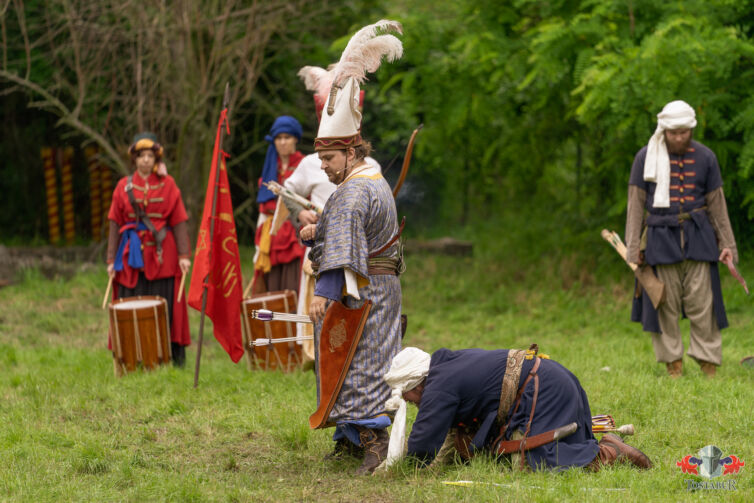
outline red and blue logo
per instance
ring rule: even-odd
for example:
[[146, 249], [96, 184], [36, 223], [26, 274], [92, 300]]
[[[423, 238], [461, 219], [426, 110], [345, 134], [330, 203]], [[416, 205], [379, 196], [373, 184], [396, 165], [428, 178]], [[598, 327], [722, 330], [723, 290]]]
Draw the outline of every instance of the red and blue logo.
[[745, 464], [741, 459], [734, 455], [729, 455], [722, 458], [723, 451], [715, 445], [708, 445], [699, 450], [696, 456], [692, 455], [687, 455], [680, 461], [675, 464], [681, 468], [683, 473], [687, 473], [697, 475], [706, 478], [714, 478], [739, 472]]

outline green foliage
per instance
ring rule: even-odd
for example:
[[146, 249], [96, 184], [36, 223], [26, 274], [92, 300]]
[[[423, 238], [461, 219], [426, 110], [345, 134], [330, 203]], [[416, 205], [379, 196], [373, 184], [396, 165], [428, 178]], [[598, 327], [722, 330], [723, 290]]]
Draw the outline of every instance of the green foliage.
[[[528, 213], [531, 206], [544, 207], [572, 233], [613, 223], [622, 227], [628, 174], [633, 155], [646, 143], [655, 126], [655, 115], [669, 101], [682, 98], [697, 108], [699, 124], [694, 135], [717, 153], [723, 172], [731, 215], [740, 240], [750, 243], [751, 238], [741, 232], [754, 215], [754, 105], [747, 86], [754, 71], [751, 2], [717, 1], [654, 2], [649, 0], [553, 1], [520, 0], [513, 2], [484, 1], [443, 3], [394, 1], [386, 8], [404, 21], [406, 53], [399, 69], [382, 89], [390, 103], [399, 103], [407, 125], [413, 115], [426, 124], [417, 148], [414, 176], [425, 188], [436, 221], [463, 221], [485, 218], [494, 207]], [[395, 130], [394, 118], [388, 118], [384, 133], [377, 123], [379, 138]]]

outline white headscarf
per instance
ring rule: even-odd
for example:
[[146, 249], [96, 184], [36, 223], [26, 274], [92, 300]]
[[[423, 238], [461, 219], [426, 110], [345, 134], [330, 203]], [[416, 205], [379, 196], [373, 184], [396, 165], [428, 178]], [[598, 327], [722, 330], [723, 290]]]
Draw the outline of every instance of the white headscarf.
[[428, 375], [431, 358], [429, 354], [415, 347], [406, 347], [393, 358], [389, 371], [385, 374], [384, 379], [392, 389], [391, 397], [386, 402], [386, 410], [397, 410], [393, 423], [390, 438], [387, 457], [379, 467], [383, 469], [388, 467], [405, 455], [405, 447], [406, 413], [407, 405], [402, 396], [404, 391], [408, 391], [416, 387]]
[[669, 196], [670, 174], [670, 166], [669, 157], [665, 141], [664, 131], [677, 129], [694, 128], [697, 124], [694, 109], [688, 104], [680, 99], [667, 104], [657, 116], [658, 122], [656, 130], [649, 141], [644, 167], [644, 180], [656, 183], [653, 206], [657, 208], [666, 208], [670, 206]]

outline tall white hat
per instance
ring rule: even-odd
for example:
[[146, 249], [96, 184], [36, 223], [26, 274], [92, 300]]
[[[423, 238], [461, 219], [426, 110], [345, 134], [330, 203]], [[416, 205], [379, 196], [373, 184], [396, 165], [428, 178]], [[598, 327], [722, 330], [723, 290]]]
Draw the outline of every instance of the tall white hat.
[[[315, 110], [318, 123], [321, 119], [323, 111], [329, 96], [333, 75], [333, 71], [337, 63], [333, 63], [328, 69], [314, 66], [304, 66], [299, 70], [298, 75], [303, 81], [307, 90], [312, 91], [315, 105]], [[363, 89], [359, 91], [359, 111], [363, 110], [365, 93]]]
[[378, 69], [384, 56], [390, 62], [400, 58], [403, 52], [401, 41], [389, 32], [396, 32], [402, 35], [402, 27], [397, 21], [381, 20], [358, 31], [349, 41], [339, 61], [332, 70], [332, 82], [315, 141], [315, 150], [344, 149], [360, 145], [362, 141], [360, 132], [362, 115], [359, 109], [360, 86], [366, 79], [366, 72], [373, 73]]

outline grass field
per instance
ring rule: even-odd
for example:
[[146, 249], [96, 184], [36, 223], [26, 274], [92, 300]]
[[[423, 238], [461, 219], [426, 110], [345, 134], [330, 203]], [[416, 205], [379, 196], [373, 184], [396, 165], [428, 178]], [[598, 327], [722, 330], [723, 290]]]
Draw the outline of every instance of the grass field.
[[[751, 429], [754, 373], [737, 364], [743, 356], [754, 353], [752, 301], [725, 271], [723, 285], [731, 327], [723, 332], [724, 363], [715, 379], [704, 378], [696, 364], [685, 358], [684, 378], [671, 382], [654, 359], [649, 337], [628, 320], [632, 284], [629, 271], [610, 252], [547, 258], [537, 251], [523, 255], [490, 239], [476, 241], [475, 259], [410, 255], [404, 281], [404, 311], [410, 318], [405, 344], [432, 351], [440, 347], [525, 348], [532, 342], [577, 374], [589, 397], [593, 414], [611, 413], [620, 424], [633, 423], [638, 433], [628, 441], [648, 453], [656, 467], [645, 473], [621, 466], [594, 474], [575, 469], [561, 474], [512, 472], [487, 458], [435, 470], [416, 470], [404, 463], [381, 476], [353, 478], [356, 461], [324, 462], [321, 457], [331, 450], [331, 430], [309, 431], [306, 420], [315, 407], [314, 377], [311, 372], [289, 374], [250, 372], [243, 361], [235, 366], [208, 332], [205, 337], [199, 388], [192, 387], [199, 315], [191, 311], [193, 345], [189, 349], [187, 370], [168, 368], [115, 380], [106, 346], [107, 316], [99, 307], [106, 280], [104, 270], [85, 265], [71, 280], [46, 279], [36, 270], [26, 270], [17, 284], [0, 290], [0, 500], [7, 501], [513, 501], [689, 501], [704, 500], [751, 501], [754, 466], [754, 434]], [[747, 464], [738, 473], [713, 480], [735, 481], [735, 490], [688, 490], [689, 480], [702, 480], [681, 472], [675, 462], [709, 444], [719, 445], [725, 455], [735, 454]], [[443, 481], [475, 481], [470, 487], [446, 485]], [[754, 268], [743, 266], [743, 275], [754, 279]]]

